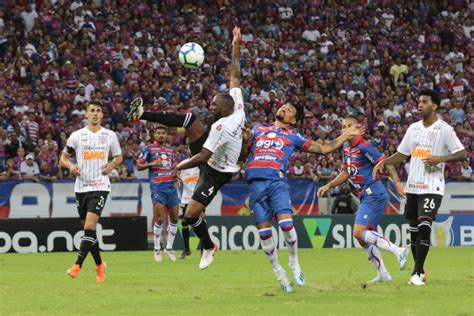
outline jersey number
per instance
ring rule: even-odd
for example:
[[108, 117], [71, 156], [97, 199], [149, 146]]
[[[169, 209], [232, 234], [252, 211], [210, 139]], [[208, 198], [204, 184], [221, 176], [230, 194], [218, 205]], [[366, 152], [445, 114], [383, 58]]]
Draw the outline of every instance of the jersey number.
[[102, 196], [101, 195], [100, 199], [97, 204], [96, 209], [99, 210], [104, 207], [105, 201], [104, 197]]
[[434, 209], [436, 205], [435, 206], [435, 202], [434, 199], [425, 198], [424, 203], [425, 201], [423, 209]]
[[202, 195], [206, 197], [208, 197], [213, 194], [214, 190], [214, 186], [213, 186], [209, 188], [207, 194], [203, 192], [201, 192]]

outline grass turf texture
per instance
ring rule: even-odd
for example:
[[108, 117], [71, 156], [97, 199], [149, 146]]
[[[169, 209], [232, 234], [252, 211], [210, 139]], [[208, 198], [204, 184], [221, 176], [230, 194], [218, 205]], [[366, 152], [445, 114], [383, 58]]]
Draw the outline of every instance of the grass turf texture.
[[[334, 249], [300, 250], [300, 261], [306, 277], [306, 285], [301, 288], [295, 286], [296, 293], [286, 294], [281, 291], [267, 260], [261, 251], [218, 251], [213, 265], [207, 270], [198, 270], [199, 257], [197, 250], [188, 258], [173, 263], [163, 254], [163, 263], [155, 263], [152, 251], [142, 252], [110, 252], [102, 254], [108, 264], [107, 279], [104, 284], [96, 284], [93, 260], [89, 255], [78, 278], [70, 279], [65, 272], [75, 260], [75, 253], [22, 254], [0, 254], [0, 315], [75, 315], [79, 314], [98, 315], [120, 314], [125, 315], [166, 314], [209, 315], [314, 315], [322, 313], [329, 315], [381, 314], [388, 315], [473, 315], [474, 247], [454, 248], [434, 248], [429, 252], [427, 268], [430, 273], [428, 284], [422, 288], [407, 285], [413, 262], [411, 257], [406, 271], [399, 271], [395, 257], [383, 251], [386, 264], [394, 280], [387, 284], [365, 285], [365, 281], [372, 278], [375, 274], [361, 249]], [[287, 250], [279, 251], [280, 261], [290, 274], [287, 264]]]

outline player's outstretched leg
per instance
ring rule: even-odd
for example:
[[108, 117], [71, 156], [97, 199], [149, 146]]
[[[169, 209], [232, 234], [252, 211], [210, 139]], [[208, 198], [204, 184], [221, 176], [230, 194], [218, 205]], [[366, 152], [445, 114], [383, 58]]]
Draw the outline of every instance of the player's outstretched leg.
[[297, 253], [298, 245], [297, 233], [296, 233], [291, 215], [286, 214], [279, 217], [279, 225], [283, 233], [285, 240], [286, 245], [289, 253], [289, 266], [294, 278], [295, 283], [299, 286], [303, 286], [305, 283], [304, 273], [300, 267]]
[[386, 268], [380, 252], [378, 248], [374, 245], [364, 245], [363, 247], [367, 256], [369, 261], [376, 271], [378, 275], [373, 279], [368, 281], [368, 283], [385, 282], [390, 282], [392, 279]]
[[272, 233], [272, 227], [258, 229], [259, 232], [262, 249], [267, 258], [272, 265], [275, 274], [279, 282], [282, 289], [285, 293], [290, 293], [294, 291], [293, 287], [288, 279], [286, 272], [279, 263], [277, 249], [276, 244], [273, 238]]
[[190, 230], [189, 225], [184, 225], [183, 223], [182, 228], [182, 235], [184, 244], [184, 248], [182, 254], [178, 257], [181, 259], [183, 259], [187, 256], [191, 255], [190, 245], [189, 244], [190, 234]]
[[406, 248], [399, 247], [392, 243], [387, 239], [381, 235], [377, 232], [372, 230], [364, 230], [362, 237], [362, 241], [368, 244], [377, 246], [379, 248], [390, 252], [396, 256], [399, 263], [400, 269], [401, 270], [405, 269], [409, 250]]
[[82, 267], [84, 261], [91, 249], [96, 240], [96, 231], [91, 229], [85, 229], [83, 237], [82, 236], [81, 241], [76, 262], [71, 268], [67, 270], [67, 274], [72, 278], [76, 278], [79, 274]]

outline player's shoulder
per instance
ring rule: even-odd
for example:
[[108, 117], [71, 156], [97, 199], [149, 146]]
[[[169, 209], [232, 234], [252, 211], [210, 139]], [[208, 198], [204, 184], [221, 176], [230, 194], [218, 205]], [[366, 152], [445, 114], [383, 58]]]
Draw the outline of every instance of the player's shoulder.
[[439, 119], [438, 119], [436, 123], [435, 128], [444, 129], [442, 130], [451, 131], [454, 129], [453, 126], [452, 126], [443, 120]]
[[273, 131], [275, 130], [274, 125], [263, 123], [262, 123], [254, 126], [253, 129], [255, 132], [268, 132]]
[[81, 135], [85, 133], [87, 133], [87, 132], [86, 128], [82, 128], [80, 129], [75, 131], [70, 134], [69, 138], [74, 139], [80, 137], [80, 135]]

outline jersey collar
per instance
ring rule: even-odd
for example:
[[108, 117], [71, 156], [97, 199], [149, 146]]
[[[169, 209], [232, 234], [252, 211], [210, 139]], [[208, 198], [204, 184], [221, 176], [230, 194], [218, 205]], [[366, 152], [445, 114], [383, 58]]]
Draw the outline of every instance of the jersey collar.
[[357, 136], [352, 143], [351, 146], [354, 147], [361, 143], [363, 141], [363, 137], [361, 136]]

